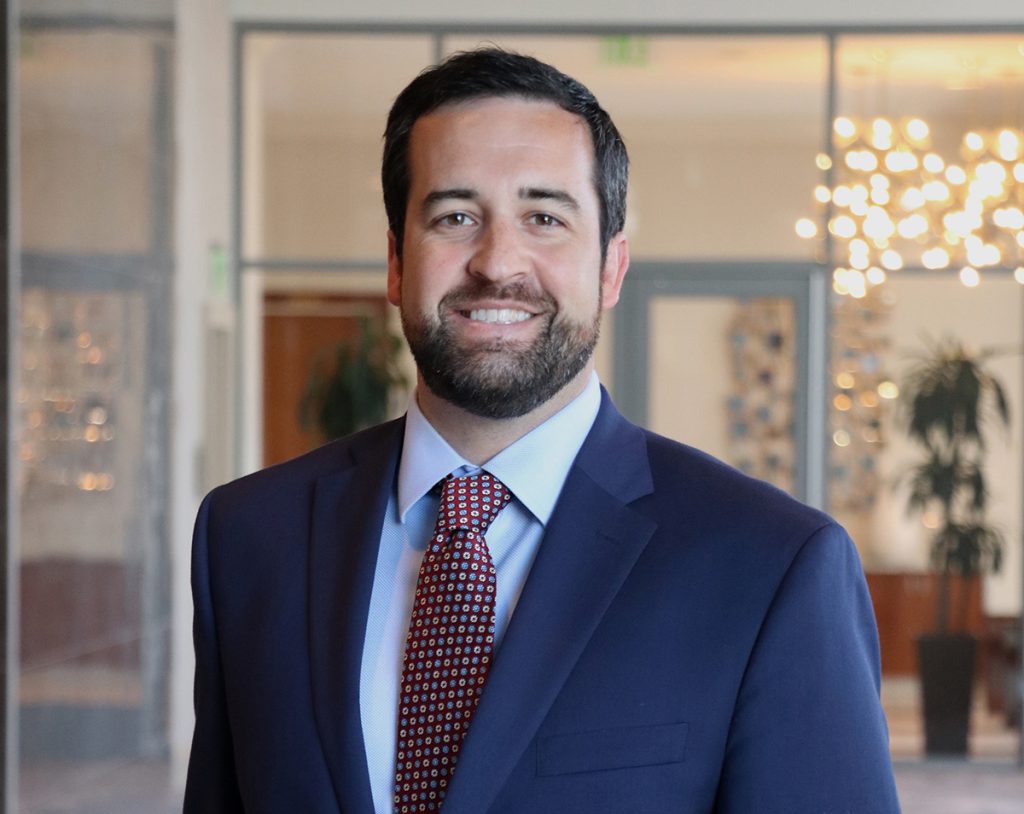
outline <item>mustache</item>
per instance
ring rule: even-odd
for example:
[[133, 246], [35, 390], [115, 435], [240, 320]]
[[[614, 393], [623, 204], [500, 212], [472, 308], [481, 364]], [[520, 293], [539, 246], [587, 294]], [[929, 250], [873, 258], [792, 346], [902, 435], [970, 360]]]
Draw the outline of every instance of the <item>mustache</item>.
[[481, 299], [512, 302], [527, 305], [540, 311], [555, 312], [557, 304], [551, 295], [522, 282], [517, 282], [501, 285], [483, 279], [473, 279], [448, 292], [439, 303], [440, 309], [466, 310]]

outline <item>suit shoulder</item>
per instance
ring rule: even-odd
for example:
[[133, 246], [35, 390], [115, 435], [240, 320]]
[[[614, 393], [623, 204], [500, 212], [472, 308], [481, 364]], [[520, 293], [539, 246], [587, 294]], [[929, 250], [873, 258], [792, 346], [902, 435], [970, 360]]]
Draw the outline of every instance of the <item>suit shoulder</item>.
[[826, 513], [808, 506], [777, 487], [742, 472], [732, 466], [701, 450], [645, 430], [645, 434], [655, 493], [661, 502], [672, 502], [695, 509], [710, 521], [735, 528], [757, 530], [760, 536], [771, 529], [805, 540], [819, 530], [828, 526], [840, 528]]
[[400, 450], [404, 429], [404, 419], [397, 419], [361, 431], [326, 444], [289, 460], [273, 465], [236, 479], [213, 489], [207, 497], [207, 501], [216, 503], [219, 510], [228, 511], [234, 506], [250, 507], [264, 503], [276, 504], [291, 496], [296, 497], [308, 494], [318, 479], [324, 475], [357, 465], [363, 456], [376, 456], [396, 453]]

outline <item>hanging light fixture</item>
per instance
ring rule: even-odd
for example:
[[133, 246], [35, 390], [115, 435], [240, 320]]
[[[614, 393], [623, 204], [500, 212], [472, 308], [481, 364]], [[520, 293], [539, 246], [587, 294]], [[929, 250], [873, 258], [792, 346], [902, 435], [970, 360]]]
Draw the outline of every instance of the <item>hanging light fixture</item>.
[[[1024, 133], [1012, 128], [967, 132], [961, 142], [960, 155], [951, 162], [932, 148], [930, 126], [921, 118], [859, 120], [841, 115], [832, 123], [836, 157], [831, 188], [820, 184], [814, 191], [815, 202], [829, 211], [826, 227], [832, 238], [837, 266], [832, 274], [835, 292], [861, 299], [871, 287], [882, 284], [889, 274], [906, 266], [956, 270], [964, 286], [978, 286], [982, 269], [996, 267], [1016, 268], [1014, 278], [1024, 285]], [[796, 233], [805, 240], [819, 237], [818, 222], [804, 217], [796, 222]], [[819, 155], [816, 160], [820, 169], [833, 168], [829, 156]]]

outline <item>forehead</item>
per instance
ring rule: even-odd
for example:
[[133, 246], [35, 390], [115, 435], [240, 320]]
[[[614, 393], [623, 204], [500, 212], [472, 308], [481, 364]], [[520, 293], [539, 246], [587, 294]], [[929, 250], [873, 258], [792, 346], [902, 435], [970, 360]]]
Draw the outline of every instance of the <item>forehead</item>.
[[559, 177], [565, 182], [582, 179], [589, 182], [593, 178], [594, 151], [589, 129], [582, 118], [561, 108], [552, 102], [500, 97], [471, 100], [441, 107], [419, 118], [411, 130], [409, 150], [412, 185], [435, 182], [437, 175], [484, 173], [491, 176], [496, 174], [517, 175], [533, 173]]

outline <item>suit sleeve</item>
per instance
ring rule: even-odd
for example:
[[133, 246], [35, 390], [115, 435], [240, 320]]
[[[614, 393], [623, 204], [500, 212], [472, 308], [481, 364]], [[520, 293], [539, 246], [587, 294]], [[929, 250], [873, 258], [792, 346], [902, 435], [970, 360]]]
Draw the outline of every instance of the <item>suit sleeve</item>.
[[193, 540], [192, 565], [192, 584], [194, 608], [194, 625], [193, 629], [196, 664], [194, 691], [195, 727], [189, 762], [183, 810], [184, 814], [230, 814], [243, 811], [236, 778], [233, 749], [218, 645], [210, 580], [208, 523], [212, 493], [203, 502], [197, 518]]
[[888, 746], [887, 728], [879, 697], [880, 672], [877, 627], [857, 552], [844, 530], [832, 523], [815, 532], [801, 547], [781, 581], [764, 621], [745, 673], [729, 733], [724, 767], [717, 795], [716, 814], [802, 814], [888, 814], [899, 811]]

